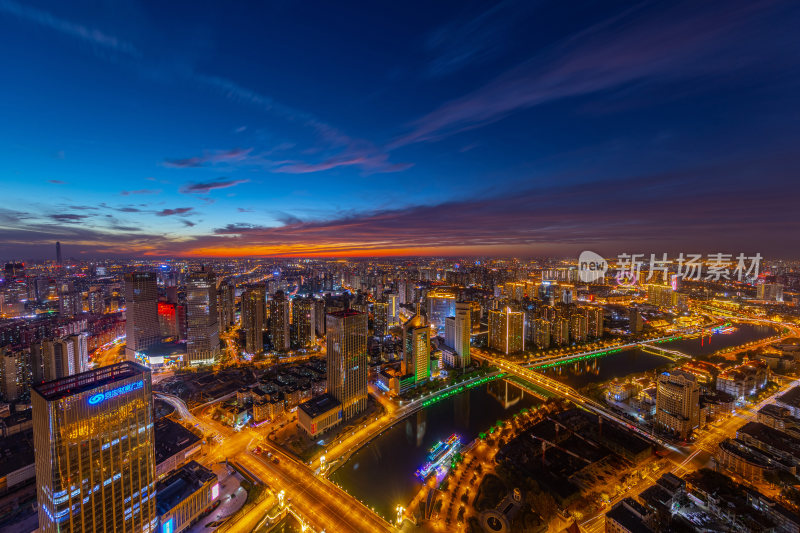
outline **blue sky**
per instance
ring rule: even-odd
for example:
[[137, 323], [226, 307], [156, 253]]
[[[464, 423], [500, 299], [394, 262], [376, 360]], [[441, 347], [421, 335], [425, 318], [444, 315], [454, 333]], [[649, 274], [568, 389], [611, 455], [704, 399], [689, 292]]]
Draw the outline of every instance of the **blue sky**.
[[637, 251], [759, 252], [782, 256], [797, 255], [798, 104], [800, 7], [791, 2], [507, 2], [363, 3], [263, 2], [259, 3], [27, 2], [0, 0], [1, 93], [0, 168], [6, 200], [0, 207], [0, 258], [48, 258], [57, 239], [73, 257], [159, 255], [532, 255], [574, 252], [587, 247], [608, 254]]

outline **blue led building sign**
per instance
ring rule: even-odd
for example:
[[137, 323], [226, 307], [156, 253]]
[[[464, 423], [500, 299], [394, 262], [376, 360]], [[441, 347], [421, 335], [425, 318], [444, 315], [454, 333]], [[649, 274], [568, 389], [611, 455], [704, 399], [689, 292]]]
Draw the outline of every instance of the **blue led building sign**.
[[129, 392], [143, 388], [143, 381], [141, 380], [104, 392], [106, 393], [98, 393], [89, 397], [88, 402], [91, 405], [96, 405], [104, 401]]

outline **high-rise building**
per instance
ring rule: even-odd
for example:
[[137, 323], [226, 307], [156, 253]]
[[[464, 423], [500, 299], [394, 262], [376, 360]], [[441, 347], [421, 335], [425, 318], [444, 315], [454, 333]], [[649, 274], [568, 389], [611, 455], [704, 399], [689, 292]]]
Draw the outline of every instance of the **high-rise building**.
[[453, 348], [455, 353], [459, 356], [460, 365], [462, 368], [470, 365], [470, 344], [472, 327], [471, 326], [471, 304], [463, 302], [456, 303], [455, 316], [446, 318], [445, 339], [445, 344]]
[[561, 346], [569, 344], [570, 339], [569, 336], [569, 321], [565, 318], [556, 318], [551, 321], [550, 334], [552, 343], [556, 345]]
[[283, 291], [277, 291], [269, 303], [269, 309], [270, 315], [269, 319], [270, 327], [270, 336], [273, 349], [280, 352], [284, 352], [290, 350], [290, 303]]
[[158, 314], [158, 294], [156, 278], [155, 274], [150, 272], [135, 272], [124, 275], [126, 310], [126, 358], [134, 361], [136, 352], [143, 351], [161, 341]]
[[59, 315], [65, 317], [70, 318], [82, 312], [82, 293], [76, 290], [73, 283], [68, 281], [59, 282], [59, 288], [58, 292], [59, 296]]
[[427, 295], [427, 317], [430, 324], [440, 332], [444, 332], [446, 318], [455, 314], [455, 309], [456, 295], [454, 290], [442, 288], [437, 288], [430, 291]]
[[221, 283], [217, 291], [218, 300], [217, 305], [219, 319], [218, 319], [220, 331], [226, 330], [235, 325], [235, 286], [230, 279], [224, 279]]
[[353, 310], [344, 310], [328, 314], [326, 320], [327, 340], [327, 383], [328, 393], [341, 402], [344, 419], [350, 419], [362, 412], [367, 407], [369, 360], [367, 353], [368, 319], [367, 315]]
[[700, 413], [699, 402], [700, 389], [695, 375], [681, 370], [667, 371], [658, 376], [657, 387], [655, 425], [657, 429], [671, 433], [685, 440], [689, 438], [694, 430], [699, 424]]
[[588, 318], [582, 314], [574, 314], [569, 318], [570, 328], [570, 338], [575, 342], [585, 342], [588, 337]]
[[20, 349], [13, 350], [7, 347], [0, 347], [0, 397], [6, 402], [16, 402], [27, 398], [31, 381], [31, 377], [30, 354]]
[[155, 455], [153, 441], [153, 408], [150, 371], [130, 360], [34, 386], [32, 395], [39, 532], [56, 533], [118, 531], [147, 533], [156, 531]]
[[506, 354], [516, 353], [524, 350], [524, 313], [521, 311], [515, 311], [508, 307], [489, 311], [488, 323], [489, 329], [489, 347]]
[[98, 287], [94, 287], [89, 290], [87, 300], [89, 313], [96, 315], [102, 315], [105, 311], [105, 298], [102, 290]]
[[321, 298], [319, 299], [315, 299], [315, 331], [317, 336], [320, 337], [324, 336], [326, 331], [326, 311], [325, 313], [326, 307], [325, 300]]
[[263, 332], [265, 328], [266, 318], [266, 287], [262, 284], [246, 287], [241, 296], [241, 327], [245, 333], [245, 352], [252, 354], [262, 354], [264, 350]]
[[389, 313], [390, 313], [388, 301], [378, 300], [373, 305], [374, 329], [374, 334], [377, 336], [382, 337], [388, 334], [388, 327], [390, 319]]
[[212, 270], [202, 270], [193, 272], [188, 276], [186, 292], [187, 312], [187, 365], [200, 364], [213, 362], [220, 350], [217, 304], [216, 277]]
[[783, 290], [784, 288], [782, 284], [772, 283], [761, 283], [757, 285], [757, 298], [760, 300], [774, 301], [783, 302]]
[[603, 313], [603, 308], [598, 306], [588, 306], [583, 308], [583, 312], [587, 319], [588, 323], [588, 336], [592, 338], [601, 338], [603, 335], [603, 322], [604, 318]]
[[537, 349], [547, 349], [550, 345], [550, 334], [551, 324], [547, 320], [541, 319], [536, 319], [533, 323], [533, 341]]
[[402, 376], [414, 375], [414, 383], [419, 384], [429, 380], [430, 374], [430, 347], [431, 329], [422, 316], [418, 312], [403, 324], [403, 357], [401, 367]]
[[62, 265], [62, 257], [61, 244], [58, 240], [56, 243], [56, 261], [58, 265]]
[[399, 323], [399, 297], [397, 293], [388, 293], [384, 295], [389, 306], [389, 326], [395, 325]]
[[88, 333], [81, 333], [56, 339], [46, 340], [32, 347], [32, 376], [35, 383], [63, 378], [83, 372], [88, 369]]
[[294, 342], [298, 348], [307, 348], [312, 346], [316, 343], [315, 324], [316, 302], [314, 298], [309, 297], [307, 298], [295, 298], [292, 303], [292, 319]]

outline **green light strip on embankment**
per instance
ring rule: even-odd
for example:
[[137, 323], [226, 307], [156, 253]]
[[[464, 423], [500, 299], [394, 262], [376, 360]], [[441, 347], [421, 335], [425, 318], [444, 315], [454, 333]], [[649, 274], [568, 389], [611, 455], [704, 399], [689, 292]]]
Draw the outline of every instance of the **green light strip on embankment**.
[[[535, 366], [534, 369], [545, 369], [580, 361], [588, 360], [620, 352], [624, 349], [619, 347], [618, 349], [608, 350], [596, 353], [584, 355], [563, 360], [539, 366]], [[656, 344], [682, 339], [682, 336], [674, 336], [653, 342]]]
[[423, 402], [422, 406], [426, 407], [451, 396], [456, 395], [464, 391], [474, 387], [494, 380], [502, 377], [506, 375], [506, 373], [501, 373], [497, 375], [485, 377], [475, 382], [460, 386], [447, 392], [438, 395]]

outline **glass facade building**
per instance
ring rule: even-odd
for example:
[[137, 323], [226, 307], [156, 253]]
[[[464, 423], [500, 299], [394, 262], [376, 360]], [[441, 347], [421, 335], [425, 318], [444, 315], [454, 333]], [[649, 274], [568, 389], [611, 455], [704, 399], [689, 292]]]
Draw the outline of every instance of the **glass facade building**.
[[122, 532], [151, 532], [156, 530], [155, 459], [153, 439], [153, 409], [150, 371], [142, 365], [128, 361], [34, 386], [32, 395], [39, 529], [43, 533], [91, 531]]
[[351, 309], [327, 314], [327, 368], [328, 392], [342, 404], [344, 419], [354, 418], [367, 408], [369, 360], [367, 350], [368, 327], [366, 314]]

